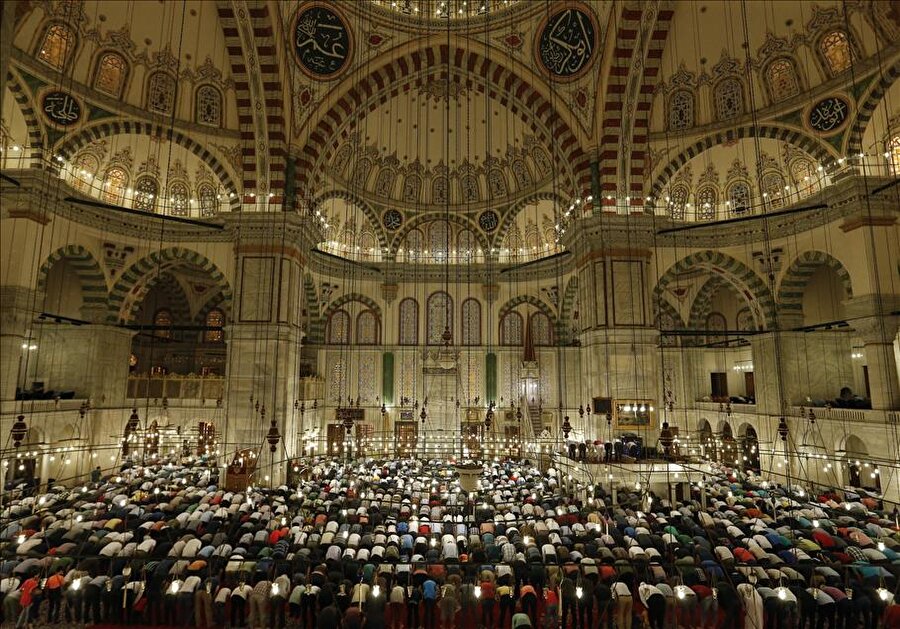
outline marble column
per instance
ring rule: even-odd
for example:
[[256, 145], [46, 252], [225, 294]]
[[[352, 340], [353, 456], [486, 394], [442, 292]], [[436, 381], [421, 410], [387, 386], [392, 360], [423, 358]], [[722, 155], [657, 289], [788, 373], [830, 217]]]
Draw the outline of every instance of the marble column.
[[898, 342], [898, 323], [900, 319], [897, 315], [889, 315], [882, 317], [871, 317], [854, 321], [854, 326], [858, 335], [864, 343], [864, 352], [869, 382], [872, 408], [882, 410], [900, 410], [900, 369], [898, 369], [896, 346]]

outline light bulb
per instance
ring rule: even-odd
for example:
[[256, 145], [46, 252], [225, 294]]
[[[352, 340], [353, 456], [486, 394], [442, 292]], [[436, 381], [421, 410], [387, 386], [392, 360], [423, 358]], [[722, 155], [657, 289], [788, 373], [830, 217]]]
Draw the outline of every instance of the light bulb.
[[271, 587], [271, 592], [272, 596], [278, 596], [279, 592], [279, 587], [278, 583], [273, 583]]
[[787, 596], [787, 592], [785, 587], [782, 586], [777, 588], [777, 595], [780, 600], [785, 600]]
[[17, 543], [19, 544], [23, 544], [26, 540], [26, 536], [23, 534], [22, 534], [18, 536]]
[[812, 524], [813, 528], [818, 528], [819, 526], [819, 522], [817, 519], [813, 519], [815, 520], [812, 520]]
[[583, 589], [581, 586], [577, 586], [576, 589], [576, 598], [581, 599], [583, 595]]
[[376, 584], [375, 584], [372, 589], [372, 593], [373, 597], [378, 598], [381, 590], [380, 585]]
[[175, 594], [177, 594], [180, 586], [180, 583], [176, 580], [171, 583], [170, 589], [170, 593]]
[[883, 541], [879, 541], [877, 545], [878, 550], [880, 551], [884, 551], [885, 549], [885, 544]]
[[477, 585], [474, 589], [474, 594], [476, 598], [476, 599], [480, 599], [482, 592], [481, 586]]
[[686, 586], [680, 585], [676, 587], [676, 594], [677, 598], [682, 599], [686, 598], [686, 594], [685, 590]]
[[877, 590], [878, 592], [879, 597], [882, 601], [886, 601], [889, 597], [890, 594], [888, 590], [882, 587]]
[[76, 591], [80, 589], [81, 583], [81, 578], [77, 578], [73, 581], [72, 585], [72, 589]]

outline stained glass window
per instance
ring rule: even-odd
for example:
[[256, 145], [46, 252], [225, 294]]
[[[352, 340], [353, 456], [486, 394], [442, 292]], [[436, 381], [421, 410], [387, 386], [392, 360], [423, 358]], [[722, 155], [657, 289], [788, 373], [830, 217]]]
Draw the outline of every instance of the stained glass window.
[[806, 196], [818, 190], [819, 184], [815, 169], [812, 162], [806, 159], [796, 159], [791, 164], [791, 177], [798, 190], [800, 196]]
[[[727, 329], [727, 322], [725, 317], [720, 313], [714, 312], [707, 315], [706, 326], [707, 332], [721, 332]], [[707, 343], [716, 343], [724, 341], [727, 337], [723, 334], [707, 334]]]
[[346, 389], [346, 372], [343, 360], [336, 360], [333, 364], [330, 373], [331, 377], [329, 391], [329, 399], [334, 403], [338, 403], [342, 402], [344, 397], [349, 394]]
[[363, 158], [358, 163], [353, 176], [353, 185], [360, 189], [364, 188], [373, 164], [371, 160], [367, 158]]
[[450, 231], [447, 222], [443, 221], [434, 221], [429, 228], [429, 254], [434, 261], [441, 262], [445, 261], [449, 253], [450, 237]]
[[789, 59], [781, 58], [771, 62], [767, 68], [766, 73], [769, 86], [773, 100], [777, 102], [788, 99], [800, 93], [800, 89], [799, 82], [795, 68], [793, 64]]
[[372, 310], [363, 310], [357, 317], [357, 343], [361, 345], [374, 345], [379, 343], [379, 324], [377, 316]]
[[154, 316], [153, 324], [155, 325], [154, 335], [159, 338], [172, 339], [172, 331], [173, 319], [171, 311], [167, 309], [159, 309]]
[[523, 345], [523, 320], [521, 315], [516, 312], [509, 312], [501, 319], [500, 330], [500, 344], [504, 346], [519, 346]]
[[382, 168], [379, 172], [376, 178], [375, 189], [375, 193], [384, 197], [390, 197], [392, 193], [395, 176], [393, 170], [389, 168]]
[[333, 169], [333, 174], [343, 177], [351, 156], [353, 148], [351, 144], [343, 144], [336, 154], [332, 163]]
[[890, 168], [892, 175], [900, 175], [900, 135], [892, 137], [888, 145], [888, 151]]
[[532, 150], [532, 157], [541, 176], [547, 176], [551, 171], [551, 165], [548, 157], [545, 151], [539, 147], [534, 147]]
[[669, 126], [670, 130], [675, 131], [688, 129], [694, 126], [694, 98], [693, 93], [685, 89], [681, 89], [674, 92], [670, 99], [669, 114]]
[[49, 27], [45, 34], [38, 53], [38, 58], [51, 67], [58, 70], [62, 70], [66, 64], [69, 56], [74, 49], [76, 40], [74, 32], [67, 26], [60, 24], [55, 24]]
[[331, 314], [328, 323], [328, 332], [326, 337], [329, 344], [350, 344], [350, 315], [344, 310], [338, 310]]
[[421, 177], [417, 175], [410, 175], [405, 178], [403, 186], [403, 201], [410, 203], [415, 203], [418, 201], [422, 183]]
[[765, 173], [762, 179], [762, 189], [765, 195], [765, 199], [768, 206], [773, 209], [781, 208], [784, 204], [784, 200], [786, 192], [784, 189], [784, 178], [780, 173], [776, 172]]
[[359, 398], [361, 403], [373, 403], [376, 395], [376, 378], [377, 374], [376, 357], [373, 353], [366, 353], [360, 357], [359, 361], [357, 381], [357, 389]]
[[416, 345], [418, 342], [418, 304], [415, 299], [409, 298], [405, 298], [400, 302], [399, 309], [399, 329], [398, 344], [403, 345]]
[[92, 179], [97, 173], [99, 169], [99, 161], [95, 156], [88, 154], [82, 154], [75, 160], [73, 176], [75, 188], [79, 190], [86, 190], [90, 188]]
[[462, 193], [462, 199], [466, 202], [476, 202], [480, 200], [480, 194], [478, 180], [475, 175], [466, 175], [461, 178], [460, 182]]
[[432, 183], [432, 202], [435, 204], [445, 204], [448, 200], [448, 179], [444, 176], [436, 176]]
[[135, 189], [133, 204], [134, 209], [151, 212], [155, 211], [157, 197], [158, 195], [158, 185], [154, 178], [147, 176], [143, 176], [138, 179]]
[[187, 216], [189, 213], [189, 194], [187, 186], [183, 183], [177, 182], [169, 186], [169, 202], [170, 214], [176, 216]]
[[751, 310], [748, 308], [743, 308], [737, 313], [736, 322], [737, 330], [744, 331], [751, 331], [755, 330], [755, 322]]
[[203, 85], [198, 88], [196, 94], [196, 121], [201, 124], [218, 127], [221, 123], [222, 113], [222, 97], [220, 91], [215, 87], [211, 85]]
[[697, 194], [697, 215], [700, 220], [713, 220], [716, 216], [716, 210], [718, 202], [718, 193], [715, 187], [708, 185], [699, 190]]
[[744, 182], [738, 182], [731, 185], [729, 192], [730, 212], [733, 214], [742, 214], [748, 212], [751, 206], [750, 201], [750, 189], [748, 184]]
[[495, 198], [506, 196], [507, 190], [505, 179], [502, 172], [498, 169], [490, 169], [488, 176], [488, 180], [491, 196]]
[[414, 353], [410, 352], [405, 352], [400, 355], [399, 366], [399, 377], [397, 395], [398, 401], [402, 403], [405, 398], [411, 400], [415, 399], [416, 395], [416, 376], [417, 372], [416, 367], [416, 358]]
[[462, 263], [467, 263], [475, 261], [477, 249], [478, 245], [475, 236], [473, 232], [469, 230], [461, 230], [458, 236], [457, 243], [457, 260]]
[[479, 352], [465, 352], [461, 359], [461, 367], [462, 371], [460, 376], [461, 386], [461, 396], [466, 404], [474, 404], [475, 397], [482, 398], [483, 380], [483, 374], [482, 370], [483, 362], [483, 357]]
[[453, 333], [452, 317], [453, 307], [452, 298], [446, 293], [442, 291], [431, 293], [427, 301], [427, 322], [426, 341], [428, 345], [439, 345], [443, 343], [442, 335], [447, 327]]
[[475, 298], [470, 298], [463, 301], [462, 306], [462, 325], [461, 344], [465, 346], [478, 345], [481, 343], [481, 307], [479, 302]]
[[198, 193], [201, 215], [205, 217], [212, 216], [216, 214], [218, 210], [218, 199], [214, 187], [210, 184], [205, 183], [198, 186]]
[[359, 240], [360, 253], [366, 256], [374, 256], [378, 251], [377, 239], [372, 232], [367, 230], [361, 233]]
[[104, 183], [103, 197], [108, 203], [117, 204], [121, 203], [124, 195], [128, 180], [128, 176], [125, 170], [120, 167], [112, 167], [107, 171]]
[[121, 55], [113, 52], [107, 52], [100, 57], [94, 82], [94, 87], [99, 91], [116, 98], [120, 98], [127, 73], [127, 63]]
[[530, 174], [523, 160], [519, 159], [512, 162], [512, 169], [518, 188], [521, 190], [528, 188], [532, 183]]
[[688, 189], [684, 186], [677, 186], [672, 189], [669, 199], [669, 206], [668, 208], [670, 217], [675, 220], [684, 220], [685, 214], [685, 210], [688, 198]]
[[160, 71], [151, 75], [148, 80], [147, 97], [147, 108], [153, 112], [168, 115], [173, 113], [175, 100], [176, 86], [175, 80], [172, 76], [165, 72]]
[[535, 346], [548, 346], [553, 344], [553, 340], [552, 327], [550, 319], [544, 312], [535, 312], [530, 316], [530, 321], [532, 337], [532, 341]]
[[742, 84], [737, 78], [727, 78], [718, 83], [715, 89], [715, 103], [717, 116], [718, 120], [728, 120], [740, 116], [744, 111], [744, 102]]
[[222, 328], [225, 324], [225, 317], [222, 310], [216, 308], [211, 310], [207, 315], [205, 324], [207, 328], [220, 328], [218, 329], [207, 329], [205, 332], [205, 341], [211, 343], [221, 343], [224, 339], [224, 330]]
[[831, 73], [836, 75], [850, 68], [853, 60], [853, 54], [847, 34], [843, 31], [839, 30], [835, 30], [826, 34], [820, 41], [820, 51], [826, 62]]

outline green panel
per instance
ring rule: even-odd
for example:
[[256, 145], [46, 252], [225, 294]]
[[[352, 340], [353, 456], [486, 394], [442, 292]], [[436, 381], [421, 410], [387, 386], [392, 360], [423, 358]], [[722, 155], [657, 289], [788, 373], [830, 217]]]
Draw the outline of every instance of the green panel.
[[485, 361], [485, 385], [486, 401], [496, 401], [497, 389], [497, 358], [495, 353], [487, 353]]
[[394, 354], [386, 351], [383, 355], [382, 366], [383, 375], [382, 398], [384, 404], [393, 404], [394, 394]]
[[106, 118], [113, 117], [116, 115], [106, 110], [96, 106], [92, 105], [88, 107], [89, 111], [87, 121], [92, 122]]
[[31, 90], [33, 94], [37, 92], [41, 89], [47, 85], [47, 83], [40, 79], [24, 71], [19, 70], [21, 76], [23, 80], [28, 86]]

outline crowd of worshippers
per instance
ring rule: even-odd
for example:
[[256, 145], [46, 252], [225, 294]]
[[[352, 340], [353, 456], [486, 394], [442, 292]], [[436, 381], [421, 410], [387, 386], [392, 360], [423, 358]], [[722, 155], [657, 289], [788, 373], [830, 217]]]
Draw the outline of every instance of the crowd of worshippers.
[[605, 441], [600, 440], [590, 441], [579, 441], [573, 438], [566, 441], [566, 452], [569, 459], [583, 462], [596, 463], [619, 463], [624, 461], [640, 459], [643, 454], [655, 454], [655, 452], [645, 453], [643, 446], [643, 439], [638, 435], [631, 433], [625, 433], [621, 437]]
[[478, 492], [464, 492], [452, 467], [442, 462], [401, 461], [346, 464], [321, 460], [304, 470], [298, 485], [233, 492], [220, 488], [218, 469], [198, 463], [126, 468], [74, 489], [58, 487], [37, 496], [4, 496], [0, 524], [0, 608], [5, 622], [21, 625], [62, 622], [216, 627], [507, 627], [652, 628], [673, 627], [850, 629], [900, 626], [900, 605], [895, 605], [900, 545], [897, 522], [860, 495], [772, 487], [726, 469], [718, 471], [686, 502], [673, 504], [651, 493], [618, 491], [614, 505], [603, 486], [564, 489], [559, 473], [510, 462], [485, 465]]

